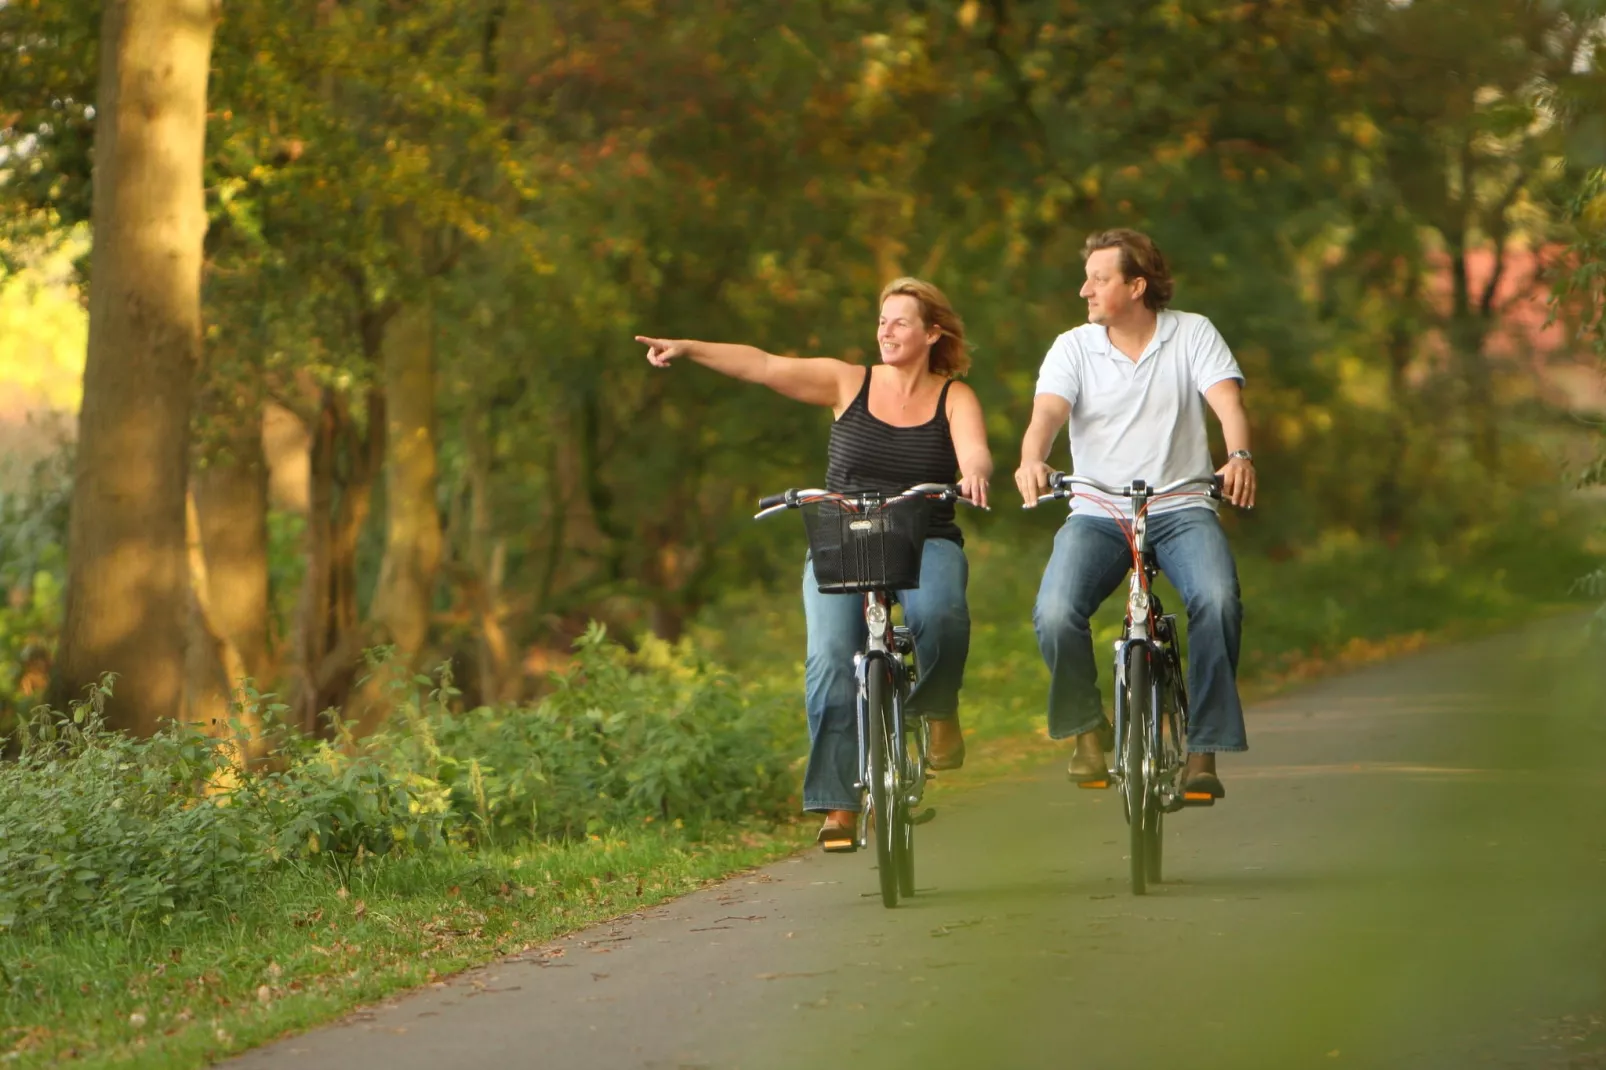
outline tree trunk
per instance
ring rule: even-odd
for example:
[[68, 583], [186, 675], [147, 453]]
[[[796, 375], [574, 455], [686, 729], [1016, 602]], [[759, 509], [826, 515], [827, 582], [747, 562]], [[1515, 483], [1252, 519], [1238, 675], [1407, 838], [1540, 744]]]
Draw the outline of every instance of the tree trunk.
[[1499, 435], [1494, 407], [1493, 381], [1485, 348], [1489, 325], [1474, 303], [1471, 296], [1467, 247], [1464, 238], [1457, 238], [1449, 243], [1452, 277], [1452, 299], [1448, 336], [1473, 455], [1485, 471], [1493, 472], [1498, 465]]
[[482, 702], [496, 704], [513, 699], [513, 657], [510, 638], [503, 623], [507, 613], [502, 591], [506, 559], [506, 540], [494, 537], [490, 497], [492, 458], [489, 427], [481, 423], [489, 418], [472, 413], [466, 423], [470, 486], [467, 555], [473, 592], [471, 608], [476, 624], [476, 673]]
[[232, 705], [235, 687], [249, 674], [240, 652], [219, 623], [221, 612], [214, 598], [216, 577], [210, 573], [203, 545], [202, 525], [192, 494], [187, 507], [187, 556], [191, 581], [190, 630], [186, 662], [186, 687], [183, 720], [203, 725], [208, 734], [232, 741], [231, 752], [237, 765], [260, 755], [264, 727], [256, 713], [242, 708], [236, 718]]
[[369, 616], [382, 636], [397, 648], [397, 655], [412, 669], [428, 638], [435, 582], [441, 558], [442, 540], [438, 505], [432, 308], [427, 298], [398, 312], [387, 325], [382, 352], [386, 404], [385, 461], [386, 548]]
[[298, 678], [296, 706], [303, 730], [314, 735], [328, 728], [319, 720], [322, 711], [346, 705], [368, 637], [358, 626], [356, 587], [357, 545], [371, 506], [372, 484], [384, 438], [384, 399], [376, 389], [368, 391], [366, 430], [360, 433], [342, 395], [333, 388], [324, 388], [309, 455], [309, 511], [306, 530], [306, 566], [297, 633]]
[[200, 277], [206, 221], [202, 181], [208, 72], [216, 12], [214, 0], [106, 0], [101, 25], [101, 64], [94, 163], [90, 322], [69, 537], [69, 573], [55, 698], [74, 698], [103, 671], [120, 674], [108, 716], [113, 725], [146, 734], [181, 711], [190, 592], [185, 533], [185, 505], [193, 381], [201, 347]]
[[[209, 588], [212, 623], [238, 653], [243, 673], [265, 687], [272, 677], [269, 637], [270, 602], [267, 522], [268, 506], [268, 473], [261, 432], [260, 417], [244, 424], [229, 440], [226, 450], [191, 476]], [[230, 687], [239, 686], [240, 679], [230, 679]]]

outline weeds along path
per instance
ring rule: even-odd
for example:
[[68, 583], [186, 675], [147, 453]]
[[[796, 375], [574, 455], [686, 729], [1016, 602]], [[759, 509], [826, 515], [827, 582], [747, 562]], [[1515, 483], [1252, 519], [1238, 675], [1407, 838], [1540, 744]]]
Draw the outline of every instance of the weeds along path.
[[1139, 900], [1125, 889], [1122, 817], [1114, 794], [1074, 791], [1055, 766], [942, 798], [939, 819], [921, 831], [917, 898], [891, 912], [880, 906], [868, 857], [804, 855], [349, 1016], [340, 1024], [273, 1044], [225, 1064], [240, 1070], [542, 1066], [583, 1067], [1054, 1066], [1147, 1067], [1181, 1057], [1191, 1066], [1606, 1066], [1606, 910], [1606, 827], [1599, 819], [1606, 781], [1605, 672], [1573, 643], [1571, 617], [1508, 636], [1421, 654], [1310, 687], [1251, 709], [1252, 752], [1223, 764], [1230, 798], [1212, 811], [1188, 811], [1167, 823], [1167, 881]]

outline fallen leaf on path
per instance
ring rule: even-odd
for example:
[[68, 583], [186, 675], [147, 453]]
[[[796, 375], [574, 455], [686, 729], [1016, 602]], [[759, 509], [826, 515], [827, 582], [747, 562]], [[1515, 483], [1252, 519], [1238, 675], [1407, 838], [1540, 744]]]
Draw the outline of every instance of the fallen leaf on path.
[[832, 971], [798, 972], [784, 972], [769, 972], [756, 974], [755, 979], [767, 981], [776, 979], [805, 978], [819, 976]]

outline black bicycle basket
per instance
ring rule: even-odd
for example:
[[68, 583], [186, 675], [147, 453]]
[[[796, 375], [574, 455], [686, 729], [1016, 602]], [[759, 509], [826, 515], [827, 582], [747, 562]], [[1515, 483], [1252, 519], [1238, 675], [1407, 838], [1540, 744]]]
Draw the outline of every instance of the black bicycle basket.
[[816, 583], [821, 593], [861, 593], [873, 590], [904, 590], [917, 588], [931, 502], [923, 497], [880, 502], [875, 500], [820, 500], [802, 505]]

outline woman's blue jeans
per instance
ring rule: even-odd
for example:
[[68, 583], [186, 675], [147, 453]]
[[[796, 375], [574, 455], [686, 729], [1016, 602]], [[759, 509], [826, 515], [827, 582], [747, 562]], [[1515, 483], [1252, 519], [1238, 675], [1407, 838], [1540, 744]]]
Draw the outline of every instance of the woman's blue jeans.
[[[859, 810], [861, 794], [852, 787], [858, 778], [857, 685], [853, 660], [867, 640], [862, 594], [822, 594], [817, 589], [811, 561], [806, 559], [803, 574], [803, 596], [807, 630], [805, 699], [811, 742], [803, 792], [804, 806], [807, 811]], [[914, 638], [919, 676], [904, 709], [935, 719], [956, 717], [970, 635], [970, 622], [966, 597], [968, 562], [961, 547], [950, 539], [928, 539], [923, 550], [919, 588], [895, 593]]]
[[[1161, 570], [1182, 595], [1187, 615], [1187, 684], [1190, 708], [1187, 749], [1192, 752], [1242, 751], [1247, 749], [1243, 712], [1236, 684], [1243, 612], [1235, 563], [1217, 515], [1211, 509], [1190, 507], [1155, 515], [1148, 520], [1149, 538]], [[1073, 513], [1058, 531], [1033, 614], [1039, 645], [1051, 675], [1047, 716], [1051, 738], [1062, 739], [1092, 730], [1101, 724], [1102, 713], [1089, 620], [1098, 607], [1117, 589], [1130, 570], [1133, 559], [1125, 536], [1114, 519]]]

